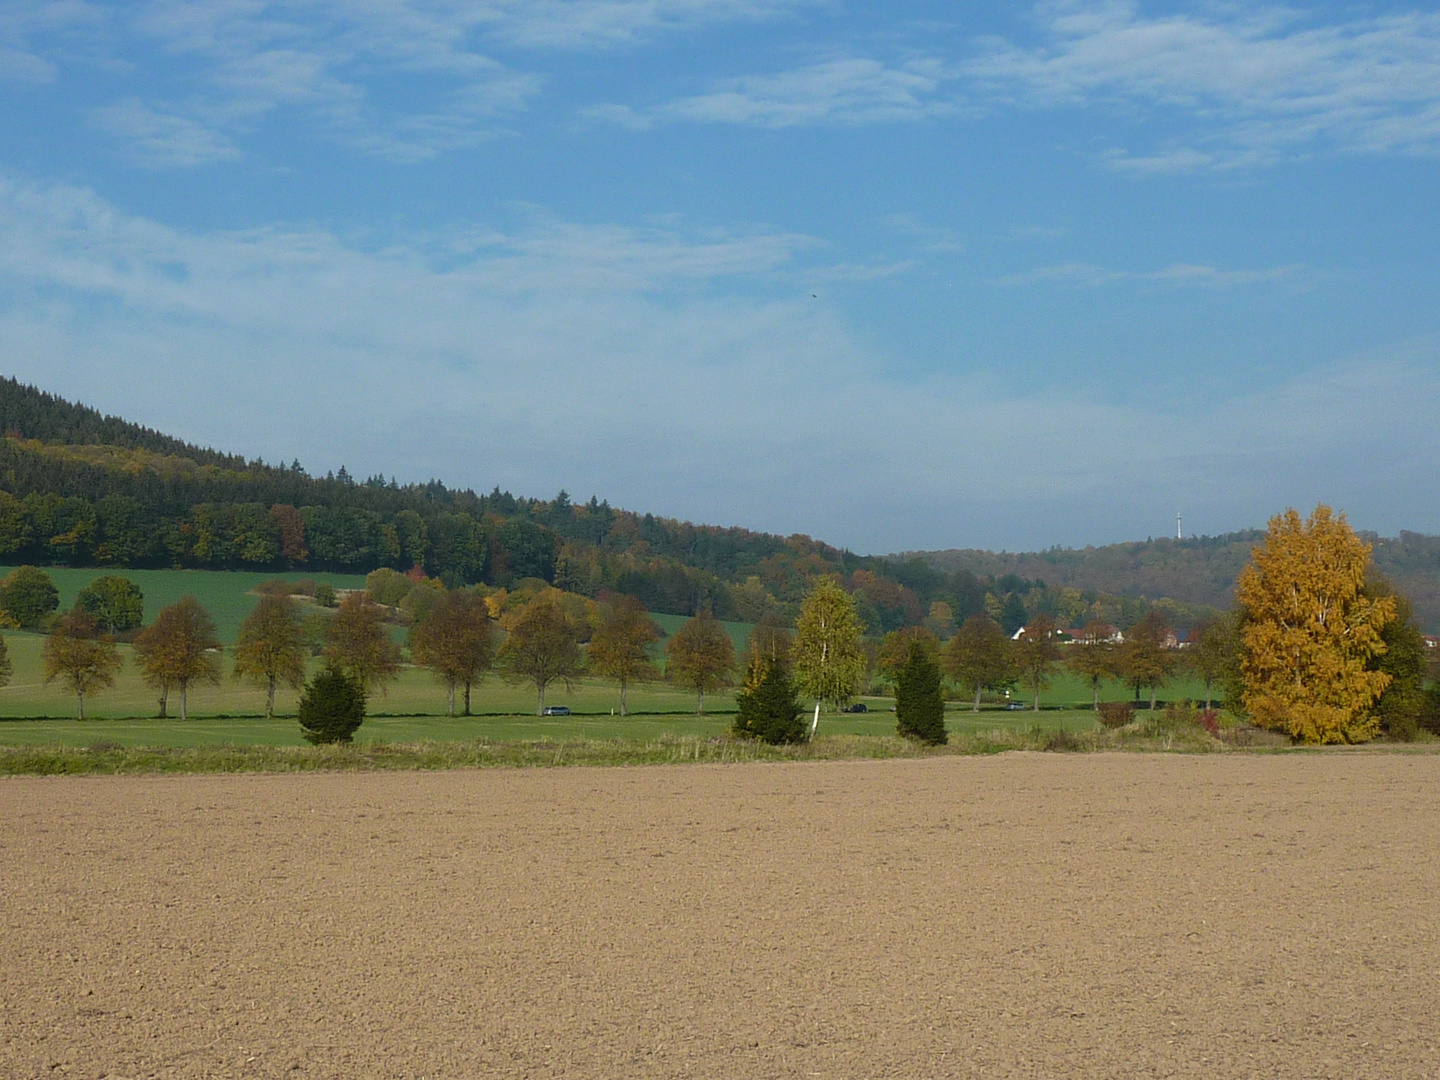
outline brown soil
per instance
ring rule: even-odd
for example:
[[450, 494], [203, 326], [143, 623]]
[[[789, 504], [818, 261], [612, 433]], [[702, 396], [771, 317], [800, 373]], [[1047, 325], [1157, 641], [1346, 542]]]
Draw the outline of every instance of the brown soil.
[[1435, 1077], [1440, 1066], [1437, 925], [1440, 756], [1341, 753], [1298, 756], [1012, 756], [888, 762], [385, 774], [0, 781], [0, 1075], [7, 1077], [954, 1077]]

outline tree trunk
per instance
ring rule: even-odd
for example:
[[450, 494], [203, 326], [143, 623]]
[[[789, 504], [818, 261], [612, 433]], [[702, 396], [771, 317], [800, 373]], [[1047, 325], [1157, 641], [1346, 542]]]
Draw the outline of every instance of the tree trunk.
[[978, 713], [980, 706], [982, 691], [981, 687], [977, 686], [975, 693], [973, 707], [973, 712]]
[[453, 718], [455, 714], [455, 686], [454, 681], [447, 683], [447, 717]]
[[78, 704], [78, 720], [85, 720], [84, 709], [84, 696], [83, 692], [77, 692]]
[[1098, 712], [1098, 707], [1099, 703], [1098, 698], [1098, 692], [1099, 682], [1098, 678], [1092, 679], [1092, 707], [1094, 711]]
[[467, 682], [464, 688], [464, 716], [471, 716], [471, 684]]
[[180, 683], [181, 701], [181, 718], [182, 722], [188, 720], [188, 683], [184, 682]]
[[821, 703], [817, 700], [814, 712], [810, 734], [811, 738], [813, 739], [818, 728], [818, 722], [820, 714]]
[[627, 714], [627, 684], [622, 680], [619, 687], [620, 691], [620, 714], [623, 719]]
[[699, 689], [697, 699], [697, 715], [704, 716], [704, 693], [703, 689]]
[[1205, 702], [1205, 707], [1208, 712], [1212, 707], [1212, 699], [1211, 695], [1212, 687], [1211, 681], [1207, 679], [1205, 683], [1205, 689], [1206, 697]]
[[1033, 711], [1039, 712], [1041, 707], [1040, 704], [1040, 687], [1038, 682], [1033, 686], [1034, 696], [1034, 702]]
[[537, 682], [538, 695], [537, 712], [537, 716], [544, 716], [545, 690], [545, 686]]
[[268, 679], [266, 715], [267, 719], [273, 719], [274, 713], [274, 707], [277, 678], [272, 674]]
[[1156, 707], [1156, 700], [1157, 688], [1155, 684], [1151, 685], [1150, 703], [1149, 710], [1153, 713]]
[[164, 720], [168, 715], [168, 696], [169, 688], [168, 684], [163, 684], [160, 688], [158, 717]]

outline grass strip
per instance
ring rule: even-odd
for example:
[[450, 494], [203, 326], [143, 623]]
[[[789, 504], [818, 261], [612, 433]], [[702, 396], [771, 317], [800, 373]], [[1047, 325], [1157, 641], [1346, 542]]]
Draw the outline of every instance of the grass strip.
[[657, 764], [918, 758], [940, 756], [991, 754], [1017, 750], [1050, 750], [1078, 752], [1112, 749], [1206, 753], [1223, 747], [1207, 737], [1121, 737], [1105, 732], [1058, 736], [1055, 732], [996, 731], [954, 736], [946, 747], [929, 747], [895, 736], [829, 734], [796, 746], [776, 746], [725, 737], [669, 736], [651, 740], [504, 740], [428, 741], [405, 743], [360, 742], [347, 746], [291, 747], [222, 744], [191, 747], [122, 747], [99, 739], [88, 747], [69, 747], [56, 744], [0, 748], [0, 775], [73, 775], [416, 770], [653, 765]]

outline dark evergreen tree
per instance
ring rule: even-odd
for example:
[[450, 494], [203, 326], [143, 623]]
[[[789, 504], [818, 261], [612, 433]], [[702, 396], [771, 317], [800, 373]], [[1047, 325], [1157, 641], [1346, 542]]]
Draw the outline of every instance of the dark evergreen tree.
[[739, 693], [736, 698], [738, 711], [732, 729], [737, 736], [759, 739], [769, 744], [785, 744], [803, 742], [808, 733], [802, 715], [803, 710], [787, 668], [784, 662], [765, 662], [759, 679], [754, 686]]
[[342, 672], [328, 667], [316, 675], [304, 690], [299, 701], [298, 716], [304, 738], [312, 744], [349, 743], [363, 722], [366, 708], [366, 693], [359, 682]]
[[1000, 621], [1002, 628], [1008, 636], [1012, 636], [1027, 623], [1027, 614], [1022, 597], [1018, 592], [1011, 592], [1007, 597], [1003, 605]]
[[942, 745], [948, 741], [944, 719], [944, 703], [941, 687], [941, 674], [938, 666], [919, 641], [912, 643], [907, 661], [896, 677], [896, 706], [897, 730], [900, 735], [934, 745]]

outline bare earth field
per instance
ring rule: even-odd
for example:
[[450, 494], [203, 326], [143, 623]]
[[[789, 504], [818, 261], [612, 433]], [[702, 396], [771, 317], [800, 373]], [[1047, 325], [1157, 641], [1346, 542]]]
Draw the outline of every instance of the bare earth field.
[[1432, 1077], [1440, 1075], [1439, 857], [1440, 756], [1346, 752], [1284, 756], [1022, 755], [881, 762], [460, 772], [0, 780], [0, 1076], [11, 1077], [1213, 1077]]

